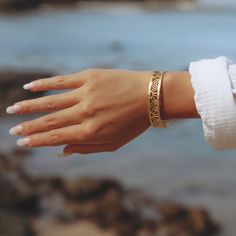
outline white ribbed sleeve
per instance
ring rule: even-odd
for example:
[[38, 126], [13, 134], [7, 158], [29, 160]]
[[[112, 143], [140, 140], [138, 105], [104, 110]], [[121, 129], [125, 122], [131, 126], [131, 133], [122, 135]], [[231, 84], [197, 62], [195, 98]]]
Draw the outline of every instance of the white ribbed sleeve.
[[189, 71], [191, 75], [191, 80], [195, 95], [194, 98], [197, 110], [202, 120], [204, 133], [206, 140], [216, 148], [219, 149], [229, 149], [236, 148], [236, 64], [233, 64], [230, 60], [225, 57], [217, 57], [219, 58], [198, 61], [190, 63]]

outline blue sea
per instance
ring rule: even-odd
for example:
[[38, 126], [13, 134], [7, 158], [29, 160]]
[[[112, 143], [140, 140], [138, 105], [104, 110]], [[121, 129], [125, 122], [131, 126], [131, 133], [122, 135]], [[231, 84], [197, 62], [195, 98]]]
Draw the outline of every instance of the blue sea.
[[[52, 10], [48, 9], [19, 15], [0, 15], [0, 68], [52, 70], [59, 74], [73, 73], [90, 67], [111, 68], [121, 68], [137, 70], [152, 70], [156, 69], [171, 70], [186, 70], [190, 62], [206, 58], [212, 58], [223, 55], [236, 62], [236, 11], [194, 10], [172, 10], [152, 11], [134, 7], [121, 6], [105, 8]], [[223, 224], [224, 228], [223, 236], [235, 236], [236, 232], [235, 222], [236, 214], [236, 151], [216, 151], [205, 141], [200, 120], [170, 121], [169, 129], [151, 129], [116, 153], [90, 155], [86, 156], [78, 155], [63, 160], [55, 157], [61, 152], [62, 148], [49, 148], [35, 149], [33, 158], [28, 161], [26, 167], [28, 171], [36, 175], [51, 175], [58, 174], [71, 178], [84, 175], [95, 176], [112, 176], [121, 180], [128, 186], [141, 188], [160, 198], [168, 198], [192, 205], [199, 205], [210, 209], [214, 217]], [[1, 119], [0, 130], [0, 148], [6, 150], [15, 145], [16, 138], [8, 136], [8, 129], [27, 117], [6, 117]]]

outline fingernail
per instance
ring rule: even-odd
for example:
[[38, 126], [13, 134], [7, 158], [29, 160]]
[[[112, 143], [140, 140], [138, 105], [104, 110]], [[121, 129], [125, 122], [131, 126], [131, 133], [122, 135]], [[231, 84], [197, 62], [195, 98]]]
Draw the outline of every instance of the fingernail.
[[9, 134], [12, 135], [18, 135], [23, 129], [23, 127], [21, 126], [16, 126], [14, 127], [9, 130]]
[[35, 87], [36, 83], [34, 82], [32, 82], [30, 83], [26, 84], [22, 87], [26, 90], [29, 90]]
[[22, 138], [17, 140], [17, 145], [20, 146], [25, 146], [29, 145], [31, 140], [29, 139], [31, 138]]
[[20, 105], [15, 105], [7, 107], [6, 112], [9, 114], [14, 114], [20, 111], [22, 108]]

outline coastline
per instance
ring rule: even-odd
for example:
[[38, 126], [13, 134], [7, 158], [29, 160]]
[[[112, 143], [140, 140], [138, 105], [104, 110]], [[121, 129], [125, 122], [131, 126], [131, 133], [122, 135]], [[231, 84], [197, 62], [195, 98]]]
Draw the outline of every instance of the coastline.
[[126, 12], [132, 12], [136, 11], [147, 12], [157, 12], [170, 11], [191, 13], [192, 12], [204, 12], [212, 14], [235, 14], [236, 10], [236, 6], [214, 6], [204, 5], [199, 2], [195, 1], [187, 0], [181, 0], [173, 1], [169, 0], [165, 2], [149, 0], [145, 1], [140, 0], [134, 1], [119, 1], [115, 2], [113, 1], [97, 0], [99, 1], [93, 0], [89, 1], [81, 0], [83, 1], [77, 0], [67, 3], [63, 2], [63, 1], [58, 4], [43, 3], [30, 7], [18, 7], [14, 5], [9, 5], [9, 7], [5, 7], [0, 4], [0, 16], [7, 17], [9, 16], [14, 17], [30, 15], [40, 14], [44, 12], [49, 12], [82, 11], [108, 11], [112, 10]]
[[[58, 8], [43, 6], [40, 10], [18, 13], [15, 17], [9, 16], [1, 18], [2, 50], [1, 68], [25, 68], [26, 70], [39, 65], [47, 70], [58, 73], [71, 72], [92, 66], [109, 65], [116, 67], [126, 67], [137, 69], [156, 68], [157, 66], [172, 68], [183, 68], [189, 60], [224, 53], [235, 59], [234, 29], [232, 30], [235, 20], [235, 14], [230, 14], [217, 10], [200, 10], [204, 13], [197, 13], [190, 11], [183, 12], [174, 10], [152, 11], [146, 10], [131, 3], [126, 9], [126, 3], [114, 4], [108, 4], [105, 11], [102, 7], [88, 6], [83, 8], [77, 7]], [[137, 140], [115, 155], [100, 155], [90, 156], [85, 158], [79, 155], [66, 160], [56, 160], [55, 153], [59, 153], [61, 149], [43, 149], [35, 150], [33, 158], [28, 160], [28, 169], [33, 173], [49, 175], [53, 173], [63, 174], [67, 176], [88, 175], [104, 176], [105, 175], [114, 176], [129, 186], [134, 186], [164, 198], [169, 197], [185, 204], [205, 206], [224, 228], [223, 236], [232, 236], [236, 235], [234, 220], [236, 212], [233, 206], [236, 198], [235, 183], [235, 153], [220, 152], [213, 152], [203, 140], [200, 123], [190, 122], [182, 122], [168, 130], [157, 132], [153, 130]], [[26, 117], [3, 117], [1, 121], [1, 151], [15, 146], [15, 138], [8, 136], [8, 129]], [[159, 41], [155, 31], [155, 27], [160, 28], [164, 35], [170, 35]], [[114, 51], [112, 42], [117, 42], [121, 49]], [[140, 26], [143, 30], [142, 41], [139, 36]], [[148, 32], [149, 26], [152, 32], [152, 40], [146, 38], [151, 35]], [[213, 38], [212, 44], [207, 46], [207, 41]], [[173, 55], [178, 55], [182, 51], [181, 60]], [[99, 31], [93, 25], [99, 25]], [[166, 148], [166, 140], [168, 140], [168, 148]], [[73, 39], [67, 36], [73, 34]], [[167, 38], [175, 39], [173, 42]], [[60, 27], [62, 22], [65, 27]], [[222, 43], [226, 39], [228, 43]], [[159, 46], [153, 42], [159, 42]], [[172, 54], [173, 58], [168, 57]]]
[[106, 10], [114, 7], [124, 9], [124, 8], [129, 9], [141, 9], [150, 11], [167, 10], [194, 10], [199, 8], [197, 1], [193, 0], [176, 0], [178, 1], [169, 0], [164, 2], [159, 0], [159, 1], [148, 0], [138, 1], [105, 1], [106, 0], [101, 1], [91, 0], [93, 1], [76, 0], [68, 1], [70, 2], [64, 1], [53, 2], [47, 1], [33, 1], [35, 2], [25, 0], [27, 1], [18, 1], [12, 2], [8, 1], [0, 2], [0, 14], [9, 14], [24, 13], [51, 9], [49, 10], [56, 9], [76, 9], [74, 8], [85, 10], [101, 9]]
[[[119, 181], [112, 178], [97, 178], [84, 176], [79, 178], [72, 179], [68, 179], [57, 176], [45, 177], [36, 177], [28, 174], [24, 168], [24, 159], [32, 157], [32, 153], [26, 149], [24, 150], [17, 148], [9, 153], [0, 153], [0, 192], [1, 196], [0, 203], [0, 234], [6, 236], [17, 235], [21, 236], [70, 235], [77, 235], [81, 233], [95, 235], [122, 236], [140, 236], [144, 235], [149, 236], [161, 235], [170, 236], [177, 233], [183, 235], [215, 236], [221, 231], [221, 227], [219, 223], [215, 221], [204, 207], [191, 207], [184, 204], [180, 204], [164, 199], [162, 200], [151, 197], [141, 190], [132, 188], [127, 188]], [[12, 222], [17, 222], [17, 228], [12, 227]], [[89, 223], [83, 224], [84, 221]]]

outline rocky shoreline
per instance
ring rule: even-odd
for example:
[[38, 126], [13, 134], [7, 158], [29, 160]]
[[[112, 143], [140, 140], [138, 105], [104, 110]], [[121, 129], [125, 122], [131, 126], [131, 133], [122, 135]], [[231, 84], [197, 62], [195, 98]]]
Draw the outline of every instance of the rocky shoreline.
[[0, 155], [0, 235], [9, 236], [29, 236], [62, 235], [57, 232], [64, 232], [64, 235], [82, 235], [78, 232], [89, 232], [93, 235], [126, 236], [153, 236], [157, 235], [164, 236], [180, 235], [191, 236], [216, 236], [220, 229], [219, 224], [212, 219], [205, 209], [188, 207], [169, 201], [158, 201], [149, 197], [144, 193], [140, 191], [125, 188], [121, 183], [113, 179], [105, 178], [98, 179], [87, 177], [80, 178], [72, 180], [63, 179], [60, 177], [34, 177], [29, 175], [24, 169], [23, 164], [26, 157], [30, 158], [31, 154], [28, 150], [16, 149], [9, 153]]
[[28, 99], [35, 98], [39, 96], [43, 95], [43, 92], [31, 93], [23, 89], [22, 90], [23, 85], [37, 79], [50, 77], [54, 74], [52, 72], [40, 71], [27, 71], [7, 70], [1, 70], [0, 73], [0, 101], [1, 99], [0, 106], [0, 115], [4, 115], [6, 107], [7, 107], [13, 104], [18, 101]]
[[188, 5], [190, 4], [194, 5], [196, 2], [196, 0], [124, 0], [114, 1], [116, 2], [109, 0], [86, 0], [88, 1], [82, 0], [56, 0], [58, 1], [52, 0], [0, 0], [0, 12], [4, 13], [9, 12], [25, 12], [25, 11], [38, 9], [43, 6], [58, 7], [74, 6], [77, 4], [96, 4], [101, 3], [106, 4], [113, 3], [111, 4], [124, 3], [139, 3], [143, 4], [148, 5], [155, 8], [173, 8], [179, 5], [184, 5], [184, 4]]

